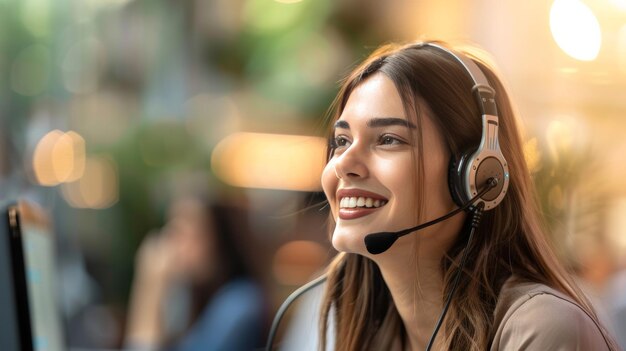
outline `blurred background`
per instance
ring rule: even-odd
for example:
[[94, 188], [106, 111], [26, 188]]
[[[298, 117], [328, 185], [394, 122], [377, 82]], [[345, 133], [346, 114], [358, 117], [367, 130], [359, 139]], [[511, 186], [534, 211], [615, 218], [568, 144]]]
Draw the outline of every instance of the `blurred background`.
[[[329, 243], [326, 227], [327, 210], [319, 183], [325, 145], [322, 121], [344, 75], [377, 46], [387, 42], [437, 39], [476, 44], [491, 53], [509, 88], [523, 124], [527, 155], [556, 248], [589, 292], [612, 325], [626, 305], [619, 297], [626, 291], [626, 137], [626, 0], [535, 0], [531, 1], [389, 0], [0, 0], [0, 198], [26, 197], [47, 209], [53, 217], [58, 246], [59, 296], [71, 348], [119, 348], [127, 345], [138, 275], [151, 275], [141, 268], [141, 257], [166, 257], [149, 248], [148, 238], [163, 238], [179, 228], [172, 224], [181, 213], [187, 216], [195, 211], [175, 204], [192, 197], [198, 203], [228, 207], [230, 224], [238, 224], [236, 243], [260, 298], [261, 346], [275, 310], [290, 292], [316, 275], [335, 253]], [[187, 314], [178, 320], [195, 320]]]

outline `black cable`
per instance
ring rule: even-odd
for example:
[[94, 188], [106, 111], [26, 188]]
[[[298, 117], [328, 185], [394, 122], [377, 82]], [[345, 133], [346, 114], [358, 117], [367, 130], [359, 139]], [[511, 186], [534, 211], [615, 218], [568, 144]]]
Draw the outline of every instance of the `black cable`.
[[[324, 274], [297, 289], [284, 301], [277, 312], [272, 324], [265, 350], [272, 351], [273, 342], [280, 323], [285, 313], [292, 303], [303, 294], [326, 281], [328, 274]], [[448, 297], [441, 315], [429, 342], [427, 349], [429, 351], [446, 314], [453, 295], [457, 287], [461, 271], [465, 264], [467, 256], [467, 249], [472, 239], [475, 230], [478, 226], [482, 213], [483, 203], [480, 203], [471, 209], [473, 215], [471, 228], [467, 244], [462, 257], [461, 264], [457, 270], [453, 287]], [[436, 223], [448, 218], [461, 211], [468, 208], [476, 200], [492, 188], [496, 186], [498, 182], [498, 178], [489, 178], [487, 181], [487, 186], [460, 208], [440, 218], [410, 229], [395, 233], [398, 237], [408, 234], [408, 233]], [[387, 234], [385, 233], [375, 233], [378, 234]]]
[[302, 286], [292, 293], [282, 304], [277, 312], [272, 324], [268, 338], [266, 347], [266, 351], [271, 351], [272, 349], [274, 339], [280, 323], [285, 313], [292, 303], [303, 294], [326, 281], [327, 279], [327, 273], [317, 278]]
[[472, 213], [475, 208], [474, 202], [484, 195], [498, 184], [498, 178], [489, 178], [486, 182], [486, 186], [477, 194], [460, 207], [445, 215], [425, 223], [396, 232], [379, 232], [366, 235], [364, 239], [365, 246], [369, 253], [374, 254], [379, 254], [384, 252], [392, 246], [398, 238], [433, 225], [445, 220], [469, 208]]
[[[489, 178], [485, 187], [481, 191], [462, 206], [451, 212], [437, 219], [427, 222], [415, 227], [403, 230], [397, 233], [399, 237], [403, 236], [417, 230], [433, 225], [449, 218], [464, 210], [470, 208], [478, 199], [484, 195], [498, 184], [498, 178]], [[472, 207], [471, 212], [476, 212]], [[482, 203], [479, 205], [483, 205]]]
[[451, 301], [459, 282], [462, 271], [466, 263], [470, 245], [474, 234], [479, 224], [482, 217], [482, 213], [483, 203], [480, 203], [472, 212], [473, 217], [472, 218], [471, 227], [467, 241], [460, 264], [457, 268], [452, 288], [446, 300], [446, 302], [427, 346], [426, 351], [430, 351], [434, 343], [436, 337], [449, 308]]

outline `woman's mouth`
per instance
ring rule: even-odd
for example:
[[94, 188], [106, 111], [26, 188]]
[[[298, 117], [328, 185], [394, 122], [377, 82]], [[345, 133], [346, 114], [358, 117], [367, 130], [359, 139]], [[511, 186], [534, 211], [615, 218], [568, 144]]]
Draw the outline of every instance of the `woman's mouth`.
[[378, 208], [386, 204], [387, 200], [374, 199], [370, 197], [343, 197], [340, 201], [340, 209], [349, 208], [353, 209], [356, 208]]
[[354, 219], [369, 215], [385, 205], [388, 201], [385, 199], [377, 198], [366, 196], [344, 196], [340, 198], [338, 216], [340, 219], [347, 220]]

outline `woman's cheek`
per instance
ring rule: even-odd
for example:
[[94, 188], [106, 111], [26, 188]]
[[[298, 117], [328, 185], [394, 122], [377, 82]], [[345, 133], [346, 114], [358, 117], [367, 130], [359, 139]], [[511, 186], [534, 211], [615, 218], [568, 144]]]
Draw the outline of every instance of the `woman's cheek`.
[[334, 167], [331, 160], [326, 166], [323, 171], [321, 181], [323, 190], [330, 205], [334, 218], [335, 216], [335, 195], [338, 183], [338, 180], [336, 176], [334, 171]]

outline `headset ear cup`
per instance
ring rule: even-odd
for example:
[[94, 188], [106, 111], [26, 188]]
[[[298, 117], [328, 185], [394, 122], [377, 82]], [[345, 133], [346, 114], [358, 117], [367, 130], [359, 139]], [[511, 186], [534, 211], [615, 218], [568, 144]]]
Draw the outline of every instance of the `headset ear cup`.
[[473, 148], [461, 154], [459, 158], [452, 155], [449, 166], [448, 182], [449, 188], [453, 201], [460, 207], [466, 204], [471, 197], [468, 196], [466, 189], [466, 177], [465, 177], [468, 158], [476, 151]]
[[460, 191], [462, 187], [461, 180], [459, 176], [458, 167], [460, 160], [454, 155], [452, 155], [449, 165], [448, 180], [449, 189], [451, 196], [453, 200], [458, 207], [462, 206], [463, 202]]

